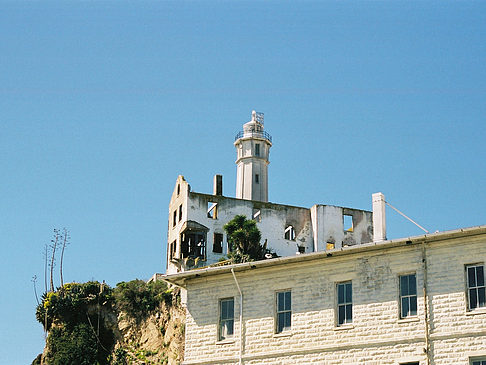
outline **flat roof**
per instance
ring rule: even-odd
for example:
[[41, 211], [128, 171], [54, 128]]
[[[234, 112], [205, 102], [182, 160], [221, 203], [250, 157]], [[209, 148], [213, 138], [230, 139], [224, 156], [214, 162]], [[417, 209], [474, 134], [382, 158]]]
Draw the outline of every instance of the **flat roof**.
[[257, 268], [272, 267], [288, 264], [316, 260], [324, 258], [377, 250], [410, 245], [415, 243], [430, 242], [486, 234], [486, 225], [470, 227], [421, 235], [378, 242], [373, 242], [336, 249], [276, 258], [237, 264], [196, 269], [179, 273], [161, 276], [162, 280], [178, 286], [184, 287], [186, 281], [197, 278], [230, 273], [231, 271], [238, 272], [257, 269]]

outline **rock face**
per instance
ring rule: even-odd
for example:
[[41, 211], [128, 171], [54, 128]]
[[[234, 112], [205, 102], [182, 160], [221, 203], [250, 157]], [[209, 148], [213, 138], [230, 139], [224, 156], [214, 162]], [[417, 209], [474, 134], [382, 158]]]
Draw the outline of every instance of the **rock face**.
[[[105, 349], [99, 360], [104, 365], [159, 364], [176, 365], [182, 363], [184, 354], [185, 324], [185, 308], [180, 305], [180, 296], [178, 290], [174, 289], [148, 311], [140, 310], [127, 312], [115, 303], [107, 305], [88, 305], [84, 307], [89, 325], [88, 335], [95, 333], [94, 342], [90, 343], [90, 349]], [[59, 337], [51, 338], [53, 333], [69, 329], [79, 324], [83, 325], [86, 319], [82, 316], [69, 324], [58, 317], [53, 316], [46, 348], [31, 364], [35, 365], [46, 365], [52, 363], [59, 363], [59, 351], [71, 353], [81, 351], [80, 355], [75, 360], [64, 357], [62, 361], [72, 363], [82, 358], [87, 363], [85, 358], [87, 347], [79, 348], [86, 345], [71, 339], [69, 343], [69, 351], [63, 344], [59, 345]], [[137, 300], [133, 300], [137, 308], [143, 308]], [[70, 332], [69, 339], [73, 335], [78, 332]], [[72, 307], [68, 312], [70, 316], [73, 312]], [[99, 319], [98, 326], [96, 319]]]
[[[140, 320], [128, 316], [124, 313], [119, 313], [113, 330], [115, 334], [115, 344], [113, 354], [114, 360], [120, 360], [124, 357], [127, 364], [161, 364], [176, 365], [181, 363], [183, 359], [184, 347], [185, 321], [185, 312], [183, 308], [175, 303], [168, 305], [164, 301], [156, 311], [144, 319]], [[123, 360], [118, 363], [122, 364]]]

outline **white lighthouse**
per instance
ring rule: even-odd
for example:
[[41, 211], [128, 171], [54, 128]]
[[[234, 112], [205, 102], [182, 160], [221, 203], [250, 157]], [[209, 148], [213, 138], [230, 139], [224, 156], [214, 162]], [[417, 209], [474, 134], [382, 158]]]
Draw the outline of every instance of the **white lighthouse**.
[[250, 121], [243, 125], [243, 130], [236, 135], [234, 144], [237, 151], [237, 158], [236, 162], [237, 166], [236, 198], [266, 202], [268, 201], [268, 175], [269, 151], [272, 144], [272, 139], [270, 135], [264, 131], [264, 114], [252, 111], [252, 117]]

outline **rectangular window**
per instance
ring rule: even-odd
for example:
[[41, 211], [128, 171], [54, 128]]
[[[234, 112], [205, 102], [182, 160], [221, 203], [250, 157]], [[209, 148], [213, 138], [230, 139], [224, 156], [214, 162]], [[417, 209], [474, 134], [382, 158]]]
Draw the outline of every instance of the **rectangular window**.
[[467, 278], [467, 284], [468, 306], [469, 310], [474, 310], [480, 308], [486, 307], [486, 301], [484, 268], [484, 264], [475, 264], [466, 266]]
[[252, 215], [253, 218], [251, 218], [257, 222], [261, 222], [261, 210], [259, 209], [255, 209], [254, 207], [252, 214]]
[[255, 156], [260, 156], [260, 144], [256, 144], [255, 147]]
[[486, 357], [481, 357], [483, 358], [471, 358], [470, 361], [470, 365], [486, 365]]
[[173, 227], [175, 227], [177, 222], [177, 211], [176, 209], [173, 213]]
[[336, 325], [340, 326], [344, 324], [352, 323], [352, 281], [340, 283], [337, 284], [337, 318], [338, 320]]
[[276, 302], [277, 307], [276, 320], [277, 323], [276, 328], [276, 333], [280, 333], [284, 331], [287, 331], [291, 329], [291, 291], [283, 291], [281, 292], [277, 292], [276, 298], [277, 304]]
[[216, 253], [222, 253], [223, 239], [223, 234], [219, 233], [214, 233], [213, 240], [213, 252]]
[[347, 232], [352, 232], [353, 230], [353, 216], [351, 215], [343, 214], [343, 223], [344, 231]]
[[182, 203], [179, 207], [179, 221], [181, 221], [182, 217]]
[[220, 311], [219, 330], [218, 339], [221, 341], [233, 337], [234, 329], [234, 298], [228, 298], [224, 299], [221, 299], [219, 303]]
[[416, 274], [410, 274], [408, 275], [403, 275], [399, 277], [400, 295], [400, 318], [405, 318], [415, 316], [417, 315], [417, 297], [416, 278]]
[[255, 174], [255, 183], [257, 183], [258, 185], [259, 181], [259, 174]]
[[208, 202], [207, 209], [207, 217], [213, 219], [217, 219], [217, 206], [218, 204], [214, 202]]

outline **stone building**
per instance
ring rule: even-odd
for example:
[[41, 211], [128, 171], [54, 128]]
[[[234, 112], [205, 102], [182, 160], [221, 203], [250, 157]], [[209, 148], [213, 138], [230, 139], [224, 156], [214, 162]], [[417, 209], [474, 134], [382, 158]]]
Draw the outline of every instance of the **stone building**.
[[325, 251], [234, 265], [200, 269], [164, 276], [165, 280], [187, 290], [186, 335], [184, 364], [307, 364], [446, 365], [455, 364], [484, 365], [486, 361], [486, 312], [484, 270], [486, 259], [486, 226], [332, 249]]
[[[328, 247], [340, 248], [373, 241], [373, 220], [371, 211], [317, 204], [310, 208], [277, 204], [268, 202], [268, 175], [269, 153], [272, 143], [272, 138], [264, 129], [263, 114], [254, 112], [251, 119], [236, 136], [234, 144], [237, 154], [237, 171], [236, 198], [222, 196], [222, 175], [215, 175], [213, 194], [204, 194], [191, 191], [191, 187], [182, 175], [177, 178], [169, 206], [167, 265], [167, 273], [173, 273], [216, 263], [228, 252], [228, 245], [223, 226], [236, 215], [241, 214], [256, 221], [261, 232], [263, 241], [267, 241], [267, 246], [279, 256], [292, 256], [298, 253], [306, 253], [323, 251]], [[383, 236], [384, 225], [380, 223], [375, 233]], [[377, 223], [381, 222], [382, 216], [374, 218]], [[381, 194], [376, 198], [385, 204]]]
[[[183, 289], [183, 301], [186, 307], [185, 345], [184, 364], [311, 364], [442, 365], [451, 364], [486, 365], [486, 295], [484, 270], [486, 259], [486, 226], [481, 226], [391, 240], [386, 239], [385, 200], [382, 193], [372, 195], [372, 212], [317, 204], [310, 208], [268, 203], [268, 158], [272, 140], [264, 131], [262, 116], [254, 112], [251, 120], [236, 137], [237, 161], [237, 179], [236, 198], [222, 197], [222, 178], [216, 175], [213, 194], [193, 193], [182, 175], [178, 177], [170, 203], [167, 260], [167, 274], [158, 277]], [[222, 266], [210, 266], [228, 252], [223, 225], [237, 214], [243, 214], [256, 220], [263, 239], [280, 257], [255, 262]]]

